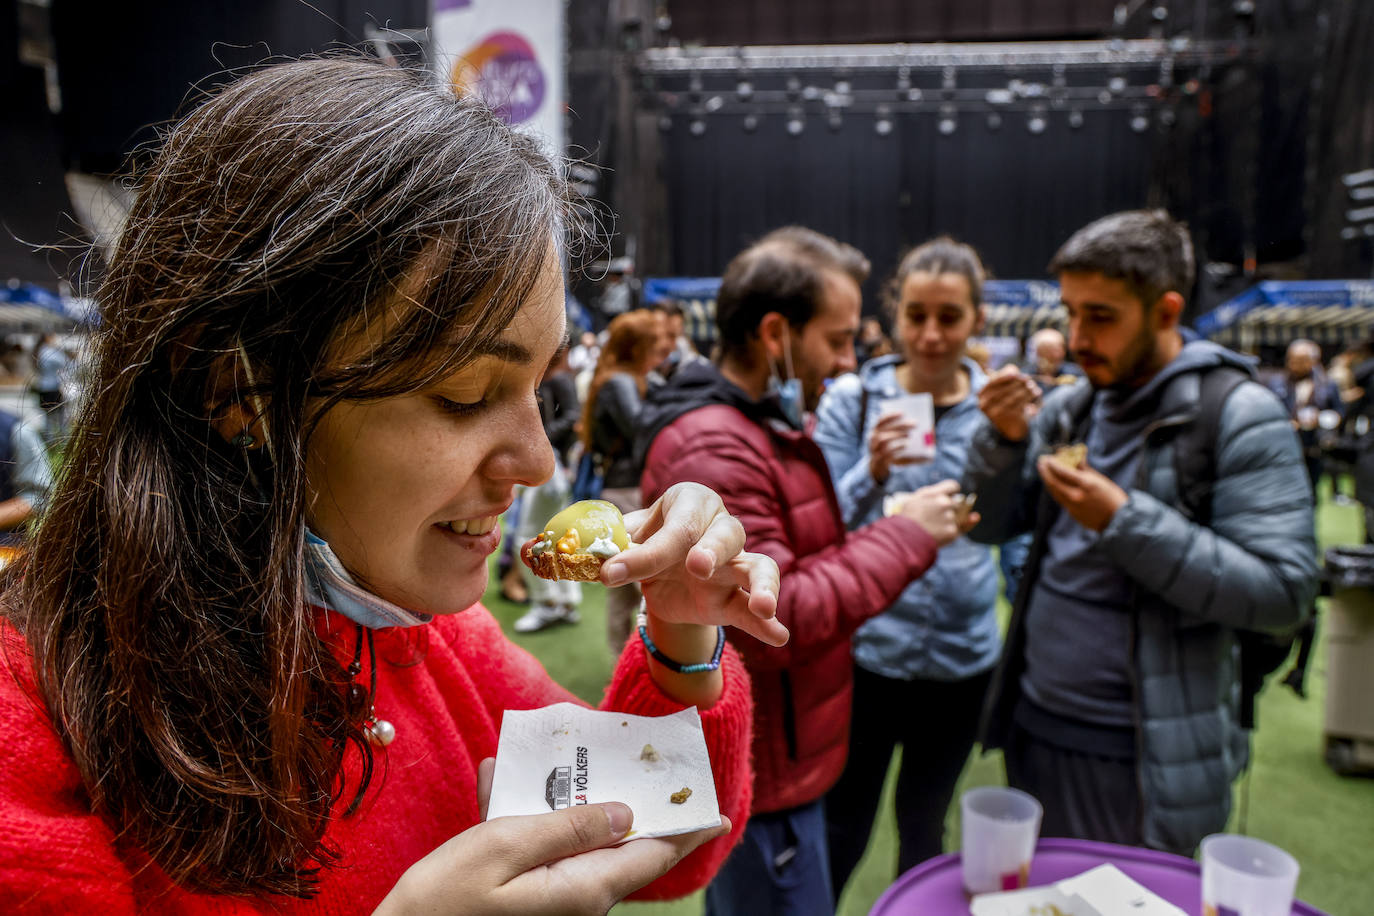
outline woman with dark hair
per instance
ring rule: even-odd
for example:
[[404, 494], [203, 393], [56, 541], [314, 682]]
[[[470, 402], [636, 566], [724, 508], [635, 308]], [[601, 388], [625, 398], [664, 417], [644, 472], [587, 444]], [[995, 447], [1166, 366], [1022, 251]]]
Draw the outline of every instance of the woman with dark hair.
[[[615, 504], [623, 513], [641, 508], [640, 479], [643, 465], [632, 449], [639, 431], [639, 419], [652, 372], [665, 361], [671, 349], [663, 313], [640, 308], [614, 317], [608, 326], [606, 342], [602, 346], [583, 409], [582, 436], [584, 447], [603, 469], [604, 479], [601, 497]], [[612, 654], [619, 654], [631, 631], [634, 613], [640, 599], [640, 588], [632, 582], [608, 591], [606, 605], [607, 640]]]
[[[886, 772], [897, 744], [903, 747], [895, 804], [899, 835], [898, 868], [902, 871], [942, 851], [945, 814], [973, 743], [983, 698], [1001, 646], [996, 616], [997, 573], [989, 548], [962, 537], [941, 549], [935, 565], [908, 587], [891, 607], [859, 628], [854, 637], [854, 686], [849, 758], [843, 775], [825, 799], [833, 888], [837, 898], [868, 844]], [[972, 247], [941, 236], [914, 249], [902, 259], [885, 294], [899, 353], [870, 360], [859, 373], [836, 380], [819, 407], [815, 438], [827, 458], [848, 528], [856, 528], [882, 516], [884, 496], [911, 492], [939, 481], [962, 476], [970, 442], [981, 415], [977, 398], [986, 376], [966, 352], [969, 339], [982, 327], [984, 267]], [[909, 429], [902, 415], [883, 411], [886, 399], [927, 393], [934, 404], [934, 460], [915, 465], [900, 454]]]
[[[422, 75], [359, 60], [315, 60], [265, 68], [222, 89], [173, 129], [147, 171], [102, 288], [95, 375], [51, 506], [5, 594], [0, 710], [13, 736], [0, 754], [0, 906], [36, 912], [598, 912], [692, 856], [646, 893], [673, 896], [704, 883], [729, 849], [723, 830], [622, 844], [632, 815], [623, 804], [592, 805], [482, 823], [502, 712], [573, 700], [476, 605], [515, 485], [540, 483], [554, 468], [534, 391], [565, 330], [558, 239], [573, 215], [561, 179], [533, 143]], [[724, 622], [776, 643], [787, 637], [772, 616], [779, 581], [772, 561], [740, 551], [745, 534], [711, 491], [687, 486], [625, 521], [637, 545], [605, 563], [603, 582], [642, 581], [650, 636], [675, 669], [632, 642], [622, 655], [602, 706], [648, 716], [699, 706], [724, 815], [741, 820], [748, 807], [748, 684], [733, 653], [701, 674], [679, 670], [712, 659]]]

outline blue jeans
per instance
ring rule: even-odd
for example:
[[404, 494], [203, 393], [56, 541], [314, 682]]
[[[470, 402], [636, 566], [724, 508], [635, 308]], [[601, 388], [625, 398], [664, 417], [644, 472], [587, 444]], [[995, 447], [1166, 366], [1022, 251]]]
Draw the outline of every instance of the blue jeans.
[[706, 891], [705, 916], [831, 916], [833, 909], [823, 801], [817, 801], [800, 807], [751, 817], [742, 838]]

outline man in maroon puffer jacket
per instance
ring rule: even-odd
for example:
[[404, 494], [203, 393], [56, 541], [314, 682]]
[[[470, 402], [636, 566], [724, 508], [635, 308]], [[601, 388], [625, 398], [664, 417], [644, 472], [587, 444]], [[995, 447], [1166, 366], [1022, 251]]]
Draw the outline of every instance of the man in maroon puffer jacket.
[[716, 302], [721, 351], [716, 363], [687, 366], [669, 384], [651, 393], [642, 416], [643, 496], [650, 500], [678, 481], [697, 481], [714, 489], [747, 530], [747, 549], [773, 556], [783, 573], [777, 615], [793, 634], [787, 646], [777, 649], [731, 633], [751, 673], [755, 704], [753, 813], [744, 837], [707, 892], [707, 914], [829, 914], [832, 902], [821, 797], [836, 781], [845, 764], [851, 700], [850, 636], [861, 624], [882, 611], [934, 562], [937, 548], [960, 535], [951, 497], [958, 489], [952, 480], [924, 489], [903, 504], [899, 514], [846, 534], [823, 455], [804, 429], [804, 416], [818, 404], [826, 379], [856, 368], [853, 344], [860, 319], [861, 289], [869, 264], [857, 250], [811, 230], [793, 227], [772, 232], [736, 257], [727, 268]]

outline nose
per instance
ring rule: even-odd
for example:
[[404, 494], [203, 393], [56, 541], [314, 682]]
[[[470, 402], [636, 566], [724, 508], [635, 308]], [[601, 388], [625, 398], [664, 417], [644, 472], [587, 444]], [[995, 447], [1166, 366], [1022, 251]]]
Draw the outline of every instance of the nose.
[[841, 350], [836, 363], [835, 374], [838, 375], [857, 370], [858, 366], [857, 360], [852, 337]]
[[1076, 353], [1086, 349], [1090, 343], [1086, 336], [1083, 332], [1079, 321], [1070, 319], [1067, 325], [1067, 334], [1068, 348], [1069, 352]]
[[555, 470], [554, 452], [542, 424], [537, 405], [532, 399], [528, 406], [522, 406], [503, 424], [499, 439], [487, 463], [487, 473], [493, 477], [532, 487], [543, 483], [551, 478]]

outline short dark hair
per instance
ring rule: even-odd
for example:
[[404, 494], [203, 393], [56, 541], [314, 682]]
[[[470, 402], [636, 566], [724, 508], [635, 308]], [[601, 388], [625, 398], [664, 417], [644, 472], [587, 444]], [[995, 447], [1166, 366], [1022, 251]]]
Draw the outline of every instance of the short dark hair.
[[769, 312], [779, 312], [795, 329], [805, 325], [815, 314], [824, 285], [824, 274], [829, 271], [841, 272], [861, 286], [868, 278], [870, 267], [868, 259], [855, 248], [816, 231], [798, 226], [790, 226], [772, 231], [735, 257], [726, 269], [716, 301], [716, 321], [720, 334], [721, 356], [744, 357], [762, 319]]
[[1048, 271], [1056, 275], [1066, 272], [1099, 273], [1107, 277], [1121, 280], [1148, 308], [1166, 292], [1175, 291], [1188, 299], [1194, 283], [1195, 267], [1192, 240], [1185, 225], [1172, 219], [1165, 210], [1156, 209], [1119, 212], [1099, 219], [1076, 231], [1059, 250], [1049, 264]]

